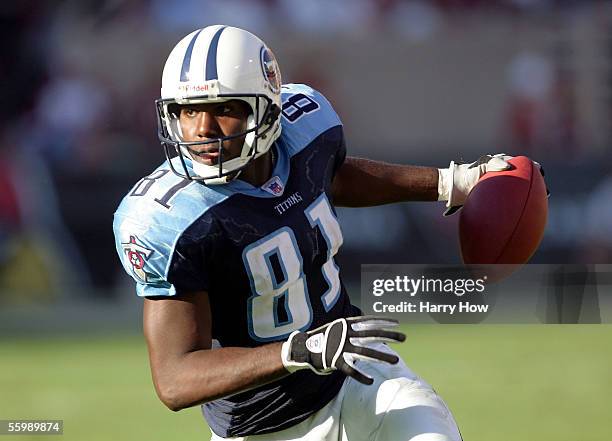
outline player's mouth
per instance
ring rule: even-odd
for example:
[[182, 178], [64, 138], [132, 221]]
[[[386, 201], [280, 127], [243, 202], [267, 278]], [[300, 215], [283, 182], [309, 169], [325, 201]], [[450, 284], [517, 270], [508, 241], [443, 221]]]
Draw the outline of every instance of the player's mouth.
[[206, 148], [200, 151], [196, 150], [192, 148], [189, 149], [192, 156], [194, 160], [203, 164], [208, 165], [215, 165], [219, 162], [220, 153], [219, 148], [216, 147], [212, 148]]

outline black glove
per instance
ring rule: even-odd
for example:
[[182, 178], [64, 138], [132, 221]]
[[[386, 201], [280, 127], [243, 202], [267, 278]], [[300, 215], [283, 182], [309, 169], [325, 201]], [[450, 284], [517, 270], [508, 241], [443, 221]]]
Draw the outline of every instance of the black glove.
[[364, 359], [374, 361], [382, 361], [395, 365], [400, 359], [395, 355], [373, 349], [367, 346], [368, 343], [385, 342], [402, 342], [406, 339], [404, 333], [384, 329], [396, 326], [398, 322], [392, 319], [370, 316], [343, 318], [333, 321], [316, 329], [306, 332], [294, 331], [283, 345], [281, 355], [283, 363], [287, 370], [291, 372], [308, 368], [320, 375], [325, 375], [338, 370], [364, 384], [372, 384], [373, 380], [355, 368], [354, 363], [355, 359]]

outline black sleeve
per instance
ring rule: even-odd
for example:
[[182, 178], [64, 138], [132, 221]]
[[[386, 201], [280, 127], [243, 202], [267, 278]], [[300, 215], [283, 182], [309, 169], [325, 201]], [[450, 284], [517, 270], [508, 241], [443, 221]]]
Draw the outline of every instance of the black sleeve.
[[338, 147], [335, 156], [333, 170], [334, 177], [336, 173], [344, 162], [346, 158], [346, 145], [343, 131], [340, 127], [340, 138], [338, 142]]
[[209, 287], [209, 279], [202, 248], [201, 246], [186, 239], [181, 238], [177, 244], [175, 250], [168, 273], [168, 281], [173, 284], [178, 292], [182, 293], [200, 291], [208, 291]]
[[177, 242], [168, 272], [168, 281], [176, 287], [177, 292], [210, 291], [210, 275], [211, 267], [210, 262], [214, 255], [215, 236], [214, 231], [217, 226], [211, 217], [205, 216], [192, 224], [181, 236]]

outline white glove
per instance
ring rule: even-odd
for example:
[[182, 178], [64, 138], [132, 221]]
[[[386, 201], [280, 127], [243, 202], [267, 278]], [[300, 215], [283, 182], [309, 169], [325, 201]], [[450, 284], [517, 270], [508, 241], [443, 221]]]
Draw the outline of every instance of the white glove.
[[438, 187], [438, 201], [447, 201], [446, 207], [448, 208], [444, 214], [446, 216], [454, 213], [463, 205], [469, 193], [483, 175], [488, 172], [496, 172], [510, 169], [512, 165], [506, 162], [514, 157], [502, 153], [501, 154], [481, 156], [478, 160], [470, 164], [457, 164], [452, 160], [448, 168], [442, 169], [438, 169], [439, 174]]

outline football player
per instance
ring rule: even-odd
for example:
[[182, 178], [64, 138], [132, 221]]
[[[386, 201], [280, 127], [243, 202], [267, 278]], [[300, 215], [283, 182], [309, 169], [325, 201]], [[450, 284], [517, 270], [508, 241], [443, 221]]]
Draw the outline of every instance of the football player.
[[343, 241], [334, 206], [362, 207], [402, 201], [446, 201], [450, 210], [460, 206], [482, 173], [508, 168], [504, 155], [487, 156], [472, 165], [451, 163], [446, 169], [389, 164], [346, 156], [342, 122], [324, 96], [304, 84], [281, 85], [281, 74], [273, 52], [255, 35], [231, 26], [210, 26], [188, 34], [172, 50], [163, 69], [161, 96], [156, 102], [160, 140], [168, 160], [132, 188], [116, 211], [114, 225], [117, 249], [125, 270], [135, 279], [137, 294], [144, 298], [144, 327], [154, 384], [162, 403], [175, 411], [200, 404], [215, 439], [339, 441], [461, 440], [459, 430], [447, 406], [426, 382], [410, 370], [386, 343], [404, 341], [404, 335], [392, 329], [396, 322], [378, 317], [361, 317], [359, 309], [351, 304], [334, 258]]

